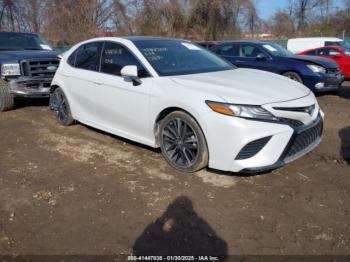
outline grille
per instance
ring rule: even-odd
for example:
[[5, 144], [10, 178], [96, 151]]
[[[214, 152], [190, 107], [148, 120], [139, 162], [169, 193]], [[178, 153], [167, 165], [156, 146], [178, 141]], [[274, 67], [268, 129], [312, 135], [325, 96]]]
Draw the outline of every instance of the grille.
[[296, 136], [285, 157], [285, 158], [289, 158], [294, 156], [300, 152], [304, 150], [312, 144], [319, 138], [322, 136], [323, 128], [323, 122], [321, 117], [319, 116], [317, 124], [308, 129], [307, 129], [303, 131], [297, 135]]
[[241, 160], [248, 159], [254, 156], [268, 143], [271, 138], [271, 136], [267, 137], [265, 137], [251, 142], [244, 146], [237, 156], [236, 159], [237, 160]]
[[328, 68], [327, 70], [326, 68], [326, 73], [329, 74], [339, 74], [340, 72], [338, 68]]
[[293, 127], [301, 127], [305, 124], [304, 123], [298, 120], [287, 118], [283, 118], [280, 120], [284, 123], [289, 125]]
[[57, 59], [34, 59], [32, 60], [26, 60], [21, 62], [23, 74], [24, 76], [35, 77], [49, 78], [53, 78], [59, 64], [59, 60]]
[[274, 107], [275, 110], [288, 111], [295, 112], [310, 113], [308, 114], [312, 115], [314, 111], [316, 106], [315, 105], [314, 103], [313, 105], [304, 107]]

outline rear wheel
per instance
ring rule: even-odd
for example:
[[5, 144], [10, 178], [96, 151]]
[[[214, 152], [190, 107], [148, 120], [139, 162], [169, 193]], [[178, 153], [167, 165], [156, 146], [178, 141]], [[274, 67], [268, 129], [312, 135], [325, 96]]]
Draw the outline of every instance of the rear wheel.
[[303, 81], [299, 74], [298, 74], [294, 72], [287, 72], [282, 75], [289, 78], [290, 78], [290, 79], [300, 83], [303, 83]]
[[206, 141], [203, 133], [197, 122], [190, 116], [184, 112], [180, 111], [176, 111], [169, 114], [163, 119], [160, 125], [159, 139], [162, 152], [163, 155], [169, 164], [180, 171], [187, 172], [195, 172], [207, 166], [208, 164], [208, 151]]
[[55, 113], [57, 119], [60, 124], [66, 126], [72, 125], [74, 122], [74, 120], [71, 114], [70, 108], [68, 102], [68, 101], [62, 89], [60, 88], [56, 88], [50, 97], [50, 107]]
[[10, 90], [7, 82], [3, 80], [0, 80], [0, 112], [6, 111], [12, 109], [14, 106], [14, 99], [13, 95], [10, 92]]

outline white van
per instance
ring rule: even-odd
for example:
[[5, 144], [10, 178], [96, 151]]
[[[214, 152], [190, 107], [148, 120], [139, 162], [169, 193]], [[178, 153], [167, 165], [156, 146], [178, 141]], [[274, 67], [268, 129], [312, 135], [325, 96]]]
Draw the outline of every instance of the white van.
[[340, 46], [349, 48], [349, 44], [343, 40], [338, 38], [322, 37], [316, 37], [314, 38], [300, 38], [290, 39], [288, 40], [287, 49], [293, 53], [299, 53], [307, 50], [312, 49], [318, 48], [326, 46]]

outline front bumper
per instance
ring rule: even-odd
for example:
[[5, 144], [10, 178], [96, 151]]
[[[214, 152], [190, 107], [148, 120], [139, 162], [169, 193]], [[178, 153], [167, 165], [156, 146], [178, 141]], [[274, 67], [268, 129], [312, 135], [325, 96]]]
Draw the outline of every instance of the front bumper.
[[304, 85], [311, 89], [314, 92], [322, 92], [333, 91], [339, 89], [344, 81], [344, 76], [340, 73], [336, 74], [318, 74], [307, 76], [304, 77]]
[[[321, 142], [323, 127], [323, 116], [315, 111], [309, 123], [300, 127], [296, 127], [288, 124], [250, 120], [240, 118], [230, 117], [211, 112], [206, 115], [204, 121], [200, 123], [203, 127], [207, 142], [209, 151], [209, 167], [215, 169], [232, 172], [253, 172], [255, 173], [274, 169], [282, 166], [301, 157], [311, 151]], [[255, 141], [258, 141], [264, 138], [268, 138], [268, 141], [251, 157], [244, 159], [239, 158], [240, 154], [245, 147]], [[317, 128], [318, 135], [310, 131]]]
[[[252, 168], [247, 168], [241, 171], [244, 173], [255, 173], [264, 172], [270, 170], [276, 169], [285, 165], [303, 156], [312, 151], [320, 144], [322, 140], [323, 128], [323, 119], [320, 113], [315, 121], [308, 125], [300, 128], [294, 128], [294, 132], [288, 144], [281, 155], [279, 160], [275, 163], [269, 166], [258, 167]], [[308, 143], [305, 140], [308, 138], [302, 137], [305, 133], [312, 142]], [[317, 133], [312, 131], [317, 130]], [[319, 134], [317, 136], [314, 134]], [[305, 145], [302, 144], [305, 143]]]
[[27, 97], [32, 98], [49, 97], [50, 93], [50, 87], [52, 79], [53, 78], [43, 78], [23, 77], [19, 77], [21, 78], [8, 80], [10, 90], [11, 94], [15, 97]]

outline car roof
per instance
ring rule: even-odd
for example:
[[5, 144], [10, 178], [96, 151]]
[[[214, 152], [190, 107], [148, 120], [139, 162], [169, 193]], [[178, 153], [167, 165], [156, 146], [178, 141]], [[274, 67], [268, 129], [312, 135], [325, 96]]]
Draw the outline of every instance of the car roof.
[[289, 40], [298, 41], [313, 41], [311, 40], [316, 41], [331, 41], [336, 42], [343, 41], [343, 40], [339, 38], [329, 37], [310, 37], [308, 38], [293, 38], [288, 40], [291, 41]]
[[172, 38], [165, 37], [147, 36], [122, 36], [118, 38], [121, 38], [126, 39], [133, 42], [136, 41], [159, 41], [163, 40], [182, 41], [187, 41], [187, 40]]
[[226, 40], [224, 41], [219, 44], [235, 43], [245, 43], [260, 44], [271, 44], [271, 42], [259, 40]]
[[96, 41], [115, 41], [121, 43], [127, 44], [128, 43], [135, 43], [141, 41], [164, 41], [168, 40], [175, 41], [180, 41], [191, 42], [187, 40], [186, 40], [171, 38], [156, 37], [144, 36], [119, 36], [117, 37], [102, 37], [92, 38], [78, 43], [75, 45], [80, 45]]
[[337, 49], [341, 50], [341, 48], [342, 47], [338, 46], [334, 45], [336, 46], [325, 46], [316, 48], [308, 49], [300, 53], [302, 53], [316, 50], [331, 48]]

